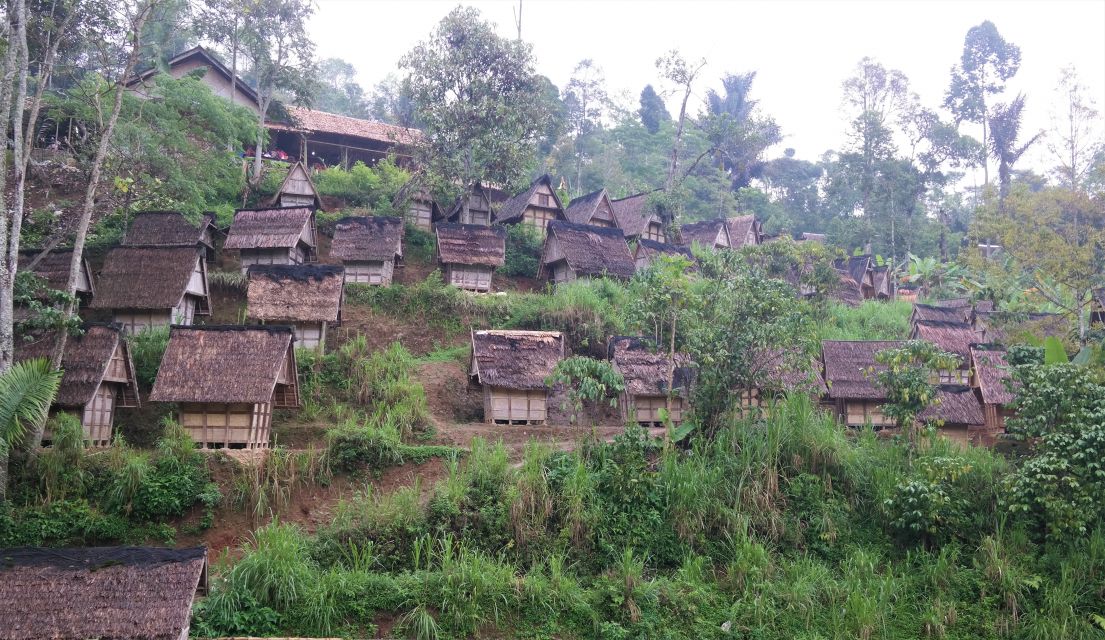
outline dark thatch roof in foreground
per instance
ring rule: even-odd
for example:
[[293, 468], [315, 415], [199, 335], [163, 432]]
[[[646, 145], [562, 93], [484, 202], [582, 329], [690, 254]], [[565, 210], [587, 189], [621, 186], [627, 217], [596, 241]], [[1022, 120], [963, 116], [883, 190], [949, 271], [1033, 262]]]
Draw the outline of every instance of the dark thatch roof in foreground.
[[733, 248], [738, 249], [746, 245], [747, 236], [754, 228], [756, 238], [759, 239], [761, 235], [758, 223], [754, 215], [747, 215], [727, 218], [727, 225], [731, 243]]
[[606, 189], [603, 188], [598, 190], [572, 199], [565, 211], [565, 216], [568, 221], [576, 224], [585, 225], [589, 223], [595, 214], [598, 207], [604, 197], [608, 198]]
[[199, 226], [192, 223], [181, 212], [169, 211], [150, 211], [138, 213], [135, 217], [126, 233], [122, 244], [134, 246], [177, 246], [202, 244], [208, 247], [212, 247], [210, 236], [205, 237], [205, 231], [216, 232], [212, 216], [204, 215]]
[[151, 401], [178, 402], [244, 403], [266, 403], [271, 399], [279, 374], [294, 338], [291, 327], [272, 325], [261, 326], [213, 325], [198, 327], [173, 325], [170, 330], [170, 338], [150, 396]]
[[685, 257], [690, 260], [694, 260], [693, 252], [687, 247], [643, 239], [638, 239], [637, 244], [635, 257], [643, 255], [650, 257], [660, 254], [673, 255], [680, 255]]
[[977, 344], [971, 346], [971, 357], [974, 374], [975, 383], [979, 388], [984, 403], [1003, 405], [1013, 401], [1014, 395], [1006, 386], [1006, 381], [1011, 379], [1010, 368], [1006, 360], [1006, 351], [999, 346], [990, 344]]
[[[577, 224], [559, 221], [551, 221], [547, 227], [548, 231], [545, 247], [546, 253], [553, 238], [569, 268], [580, 276], [606, 276], [624, 279], [630, 279], [635, 272], [635, 264], [624, 236], [620, 229]], [[543, 255], [541, 270], [545, 272], [547, 256]]]
[[506, 230], [500, 226], [471, 225], [451, 223], [440, 223], [435, 226], [440, 261], [445, 264], [475, 265], [496, 267], [503, 266], [505, 259], [505, 244]]
[[934, 301], [930, 302], [931, 305], [941, 307], [956, 308], [971, 307], [969, 298], [963, 297], [959, 298], [954, 298]]
[[507, 331], [485, 330], [472, 332], [472, 362], [471, 373], [480, 384], [520, 390], [546, 389], [545, 381], [565, 354], [563, 336], [558, 332], [532, 331]]
[[262, 321], [319, 322], [338, 323], [340, 318], [344, 273], [343, 267], [324, 265], [250, 265], [248, 272], [247, 305], [249, 318]]
[[330, 253], [331, 258], [348, 262], [391, 261], [402, 254], [401, 242], [404, 230], [404, 224], [402, 218], [391, 216], [344, 217], [335, 223]]
[[[64, 290], [68, 283], [69, 271], [73, 255], [73, 249], [54, 249], [40, 260], [33, 269], [33, 273], [43, 278], [51, 289]], [[41, 251], [40, 249], [25, 249], [20, 251], [18, 269], [23, 270], [25, 265], [30, 263]], [[87, 259], [82, 259], [83, 267], [90, 286], [89, 292], [94, 293], [94, 285], [91, 268]], [[78, 285], [78, 293], [82, 292]]]
[[[84, 324], [82, 335], [68, 336], [62, 361], [63, 375], [54, 404], [61, 407], [71, 408], [82, 407], [90, 401], [105, 376], [117, 347], [121, 345], [126, 356], [126, 365], [128, 369], [128, 382], [134, 397], [138, 398], [138, 392], [134, 366], [127, 343], [122, 337], [121, 327], [116, 324]], [[17, 338], [15, 344], [17, 361], [38, 358], [50, 358], [55, 345], [56, 333], [48, 332], [30, 341]]]
[[109, 640], [179, 640], [189, 626], [193, 600], [205, 574], [207, 557], [205, 548], [179, 549], [120, 547], [96, 548], [24, 548], [0, 549], [0, 635], [7, 640], [85, 640], [91, 638]]
[[249, 209], [238, 210], [235, 214], [224, 248], [235, 249], [291, 248], [298, 244], [306, 227], [310, 224], [313, 218], [313, 210], [309, 207], [289, 207], [283, 208]]
[[646, 231], [651, 222], [662, 223], [660, 217], [648, 207], [648, 202], [651, 192], [646, 192], [611, 201], [611, 207], [618, 227], [622, 230], [625, 237], [630, 238], [639, 236]]
[[918, 303], [914, 303], [911, 322], [922, 321], [963, 322], [965, 321], [964, 307], [947, 307]]
[[965, 368], [968, 364], [970, 357], [970, 344], [979, 342], [979, 336], [972, 326], [963, 322], [923, 321], [916, 321], [914, 325], [911, 337], [933, 343], [942, 350], [959, 356], [961, 360], [960, 366]]
[[718, 219], [708, 220], [682, 225], [680, 229], [682, 244], [689, 247], [696, 242], [704, 248], [711, 249], [715, 248], [718, 235], [722, 234], [727, 240], [721, 243], [731, 247], [732, 241], [728, 234], [728, 227], [726, 219]]
[[495, 213], [495, 221], [499, 223], [511, 223], [520, 222], [533, 197], [542, 185], [548, 187], [552, 194], [552, 204], [550, 208], [558, 210], [563, 214], [563, 206], [552, 184], [551, 175], [545, 174], [533, 180], [527, 189], [513, 196], [498, 207]]
[[[667, 386], [668, 374], [671, 361], [666, 351], [657, 350], [652, 340], [645, 338], [625, 336], [616, 336], [611, 338], [608, 344], [608, 355], [614, 367], [624, 377], [627, 393], [631, 396], [648, 396], [667, 395]], [[681, 353], [676, 353], [673, 386], [676, 396], [687, 397], [695, 377], [695, 370], [688, 356]]]
[[974, 392], [969, 386], [948, 384], [938, 386], [937, 391], [936, 401], [917, 415], [920, 421], [941, 420], [945, 426], [966, 426], [984, 425], [985, 419], [982, 406]]
[[196, 245], [175, 247], [122, 246], [112, 249], [108, 254], [99, 275], [99, 289], [89, 307], [98, 309], [109, 309], [168, 310], [177, 306], [184, 294], [199, 257]]
[[899, 341], [835, 341], [827, 340], [822, 342], [822, 355], [829, 398], [837, 399], [884, 400], [886, 396], [885, 392], [879, 385], [872, 370], [876, 371], [886, 367], [876, 364], [875, 357], [878, 352], [901, 347], [903, 343]]

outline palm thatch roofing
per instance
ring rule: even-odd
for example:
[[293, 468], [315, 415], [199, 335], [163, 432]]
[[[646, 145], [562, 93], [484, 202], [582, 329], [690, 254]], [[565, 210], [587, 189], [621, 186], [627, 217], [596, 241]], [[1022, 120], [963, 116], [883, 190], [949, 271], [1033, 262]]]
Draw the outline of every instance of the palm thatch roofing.
[[113, 248], [108, 254], [99, 275], [99, 289], [90, 306], [95, 309], [167, 310], [176, 307], [183, 297], [199, 257], [197, 247], [192, 245], [173, 247], [124, 246]]
[[[33, 268], [32, 272], [45, 280], [51, 289], [60, 290], [65, 290], [68, 284], [69, 271], [73, 256], [73, 249], [54, 249], [45, 255]], [[39, 249], [24, 249], [19, 252], [18, 270], [22, 270], [42, 251]], [[78, 286], [78, 293], [95, 293], [91, 267], [87, 259], [82, 257], [82, 266], [85, 272], [90, 288], [86, 291], [81, 291]]]
[[133, 246], [172, 246], [201, 245], [213, 250], [212, 234], [217, 232], [213, 214], [204, 214], [198, 227], [185, 217], [183, 213], [174, 211], [149, 211], [138, 213], [127, 230], [122, 244]]
[[[614, 336], [608, 343], [608, 357], [611, 361], [614, 369], [623, 376], [627, 394], [631, 396], [650, 396], [667, 395], [669, 368], [673, 362], [667, 351], [657, 349], [654, 341], [646, 338], [627, 336]], [[689, 357], [682, 353], [676, 353], [672, 388], [675, 396], [687, 398], [695, 378], [695, 370]]]
[[449, 222], [457, 222], [463, 210], [465, 199], [469, 199], [469, 208], [483, 211], [482, 207], [472, 207], [471, 197], [478, 195], [487, 203], [490, 219], [494, 220], [501, 204], [505, 202], [508, 198], [501, 189], [489, 185], [474, 184], [468, 194], [462, 194], [455, 199], [452, 205], [444, 215], [445, 220]]
[[929, 321], [916, 321], [912, 329], [911, 338], [923, 340], [933, 343], [943, 351], [955, 354], [960, 357], [960, 367], [967, 367], [970, 360], [970, 345], [979, 342], [979, 335], [971, 325], [963, 322]]
[[860, 285], [856, 283], [848, 272], [837, 269], [838, 280], [830, 296], [831, 297], [848, 306], [857, 307], [863, 303], [864, 299]]
[[271, 400], [281, 370], [284, 366], [294, 339], [291, 327], [274, 325], [257, 326], [229, 325], [183, 326], [174, 325], [170, 329], [170, 337], [150, 397], [151, 401], [201, 403], [266, 403]]
[[763, 389], [775, 392], [803, 391], [818, 395], [824, 395], [828, 390], [819, 365], [815, 361], [804, 362], [794, 367], [794, 358], [787, 358], [784, 351], [774, 349], [761, 352], [753, 367], [756, 372], [764, 373]]
[[876, 364], [875, 355], [881, 351], [902, 347], [903, 341], [840, 341], [824, 340], [822, 344], [822, 359], [824, 366], [824, 378], [827, 385], [829, 397], [834, 399], [883, 400], [887, 397], [885, 391], [878, 383], [874, 373], [886, 367]]
[[974, 380], [980, 391], [983, 403], [990, 404], [1004, 405], [1013, 401], [1014, 395], [1007, 386], [1007, 381], [1011, 380], [1011, 372], [1006, 357], [1006, 352], [1001, 346], [992, 344], [977, 344], [971, 346], [971, 360], [974, 373]]
[[[63, 375], [54, 404], [61, 407], [70, 408], [83, 407], [90, 401], [106, 375], [113, 355], [120, 346], [123, 350], [127, 372], [127, 384], [130, 388], [134, 398], [139, 398], [134, 366], [128, 345], [122, 336], [120, 325], [87, 323], [82, 326], [83, 333], [67, 338], [61, 366]], [[20, 361], [38, 358], [51, 358], [57, 336], [56, 332], [46, 332], [29, 340], [17, 338], [15, 342], [15, 360]]]
[[521, 221], [534, 196], [542, 185], [546, 186], [552, 194], [552, 204], [551, 208], [557, 210], [563, 218], [564, 208], [552, 184], [552, 179], [549, 174], [545, 174], [533, 180], [527, 189], [515, 195], [500, 205], [495, 212], [495, 221], [499, 223], [513, 223]]
[[722, 243], [725, 246], [732, 246], [732, 240], [729, 236], [728, 225], [726, 219], [718, 218], [719, 219], [708, 220], [682, 225], [680, 229], [682, 244], [689, 247], [696, 242], [704, 248], [711, 249], [717, 245], [717, 240], [720, 233], [725, 238]]
[[[578, 276], [606, 276], [623, 279], [630, 279], [635, 272], [635, 264], [624, 236], [620, 229], [578, 224], [560, 221], [553, 221], [548, 224], [545, 251], [554, 238], [567, 265]], [[543, 255], [541, 269], [543, 275], [546, 270], [546, 257]]]
[[873, 276], [873, 283], [876, 295], [888, 297], [893, 293], [890, 280], [889, 266], [877, 266], [872, 268]]
[[564, 338], [560, 332], [535, 331], [482, 330], [472, 332], [472, 357], [470, 371], [479, 384], [518, 390], [546, 389], [545, 380], [553, 371], [557, 363], [565, 356]]
[[758, 242], [762, 237], [761, 225], [753, 214], [728, 218], [726, 222], [731, 243], [734, 249], [742, 248], [746, 243], [749, 232], [754, 231], [754, 235]]
[[[591, 221], [603, 199], [610, 199], [605, 188], [601, 189], [572, 199], [565, 211], [565, 216], [568, 221], [576, 224], [585, 225]], [[615, 223], [618, 221], [615, 217]]]
[[344, 269], [338, 266], [324, 265], [251, 265], [248, 270], [247, 305], [249, 318], [267, 322], [319, 322], [340, 323], [344, 275]]
[[402, 240], [404, 232], [404, 223], [400, 217], [390, 216], [361, 216], [342, 218], [335, 223], [330, 252], [332, 258], [348, 262], [391, 261], [402, 256]]
[[617, 225], [622, 231], [626, 238], [640, 237], [648, 228], [651, 223], [663, 224], [659, 215], [649, 207], [649, 197], [652, 192], [645, 192], [619, 199], [611, 200], [611, 207]]
[[176, 549], [128, 547], [68, 548], [24, 548], [0, 549], [0, 635], [7, 640], [85, 640], [91, 638], [118, 640], [178, 640], [187, 635], [194, 597], [206, 575], [207, 553], [205, 548]]
[[680, 255], [690, 260], [694, 260], [693, 254], [688, 247], [665, 243], [655, 241], [642, 238], [638, 239], [634, 257], [646, 256], [650, 257], [661, 254], [672, 255]]
[[237, 249], [291, 248], [296, 246], [303, 238], [305, 229], [312, 223], [314, 214], [311, 207], [289, 207], [283, 208], [243, 209], [236, 211], [224, 248]]
[[505, 246], [506, 230], [500, 226], [471, 225], [452, 223], [441, 223], [435, 226], [438, 252], [442, 264], [454, 264], [499, 267], [505, 263]]
[[970, 302], [969, 298], [963, 297], [953, 298], [934, 301], [929, 304], [940, 307], [957, 308], [970, 307]]
[[995, 311], [995, 303], [991, 300], [980, 300], [975, 303], [974, 308], [974, 312], [983, 313], [989, 313]]
[[809, 241], [825, 243], [827, 239], [827, 235], [822, 233], [802, 232], [799, 237], [799, 241]]
[[947, 307], [918, 303], [914, 303], [912, 312], [911, 323], [920, 321], [959, 322], [965, 322], [964, 312], [964, 308], [960, 307]]
[[861, 255], [859, 256], [852, 256], [845, 259], [840, 259], [834, 262], [834, 266], [840, 271], [848, 275], [857, 286], [862, 286], [865, 282], [868, 271], [872, 269], [872, 259], [870, 255]]
[[944, 426], [980, 426], [986, 423], [982, 406], [971, 387], [964, 385], [945, 384], [937, 387], [936, 400], [917, 415], [918, 419], [922, 421], [939, 420], [943, 422]]

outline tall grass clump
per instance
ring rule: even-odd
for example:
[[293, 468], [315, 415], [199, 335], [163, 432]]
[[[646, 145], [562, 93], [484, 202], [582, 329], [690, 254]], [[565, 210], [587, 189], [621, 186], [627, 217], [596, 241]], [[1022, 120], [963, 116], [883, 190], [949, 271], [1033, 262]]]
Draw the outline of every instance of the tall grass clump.
[[893, 301], [882, 302], [869, 300], [856, 307], [836, 303], [828, 304], [817, 329], [818, 337], [821, 340], [901, 340], [909, 337], [909, 320], [912, 310], [911, 302]]
[[135, 365], [135, 373], [139, 384], [146, 388], [151, 387], [155, 379], [163, 356], [168, 344], [169, 336], [169, 327], [156, 327], [154, 328], [146, 328], [137, 333], [127, 334], [128, 346]]

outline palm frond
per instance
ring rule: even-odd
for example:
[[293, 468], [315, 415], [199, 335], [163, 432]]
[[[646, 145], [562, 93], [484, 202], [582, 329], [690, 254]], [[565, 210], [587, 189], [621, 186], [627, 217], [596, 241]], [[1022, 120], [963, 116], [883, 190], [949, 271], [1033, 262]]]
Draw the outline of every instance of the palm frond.
[[47, 359], [35, 359], [16, 363], [7, 372], [0, 376], [0, 439], [9, 445], [17, 444], [21, 441], [28, 428], [36, 424], [44, 423], [57, 392], [61, 378], [61, 372], [52, 369]]

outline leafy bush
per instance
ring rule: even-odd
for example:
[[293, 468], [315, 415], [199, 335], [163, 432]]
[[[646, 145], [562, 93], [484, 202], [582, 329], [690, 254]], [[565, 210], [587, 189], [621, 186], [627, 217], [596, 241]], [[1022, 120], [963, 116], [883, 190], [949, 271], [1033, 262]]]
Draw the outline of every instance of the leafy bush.
[[505, 264], [499, 271], [507, 277], [517, 277], [536, 278], [544, 241], [544, 235], [530, 224], [515, 224], [507, 226], [507, 232], [505, 250]]
[[367, 425], [348, 425], [328, 431], [327, 454], [329, 463], [334, 470], [350, 472], [365, 468], [378, 469], [403, 463], [402, 448], [399, 432], [393, 428], [381, 427], [374, 427]]
[[128, 345], [134, 362], [137, 377], [139, 384], [146, 388], [152, 387], [157, 375], [161, 360], [167, 347], [169, 338], [169, 328], [165, 327], [145, 328], [140, 332], [127, 334]]
[[389, 158], [369, 167], [359, 161], [347, 170], [336, 167], [327, 168], [317, 173], [313, 178], [320, 195], [341, 198], [351, 207], [369, 207], [376, 215], [405, 215], [404, 202], [397, 207], [392, 202], [402, 188], [409, 180], [409, 174], [396, 165], [393, 158]]

